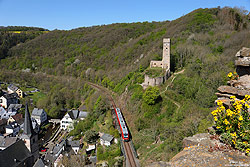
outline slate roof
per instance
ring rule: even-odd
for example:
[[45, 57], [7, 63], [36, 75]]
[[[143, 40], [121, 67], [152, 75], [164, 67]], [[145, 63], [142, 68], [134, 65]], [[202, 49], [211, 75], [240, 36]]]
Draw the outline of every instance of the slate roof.
[[73, 119], [77, 119], [79, 114], [79, 110], [71, 110], [69, 113], [69, 114], [72, 120]]
[[45, 165], [41, 159], [39, 158], [35, 163], [33, 167], [45, 167]]
[[89, 112], [80, 111], [79, 114], [79, 116], [77, 117], [82, 118], [86, 118], [88, 116]]
[[10, 104], [8, 108], [8, 110], [13, 110], [11, 111], [16, 110], [17, 111], [21, 109], [22, 108], [22, 104]]
[[0, 147], [4, 147], [7, 148], [8, 147], [17, 141], [19, 139], [16, 137], [11, 137], [7, 136], [3, 137], [5, 136], [0, 136]]
[[5, 97], [7, 99], [13, 99], [18, 97], [17, 93], [13, 93], [9, 94], [4, 94], [3, 97]]
[[34, 108], [32, 112], [32, 116], [41, 116], [43, 112], [46, 112], [42, 109]]
[[72, 147], [80, 147], [80, 141], [78, 140], [73, 140], [75, 141], [70, 141], [71, 148]]
[[2, 107], [0, 107], [0, 119], [9, 119], [9, 117], [16, 115], [16, 111], [12, 112], [7, 111]]
[[57, 154], [60, 150], [65, 144], [65, 140], [61, 141], [60, 143], [55, 146], [54, 146], [53, 150], [53, 154]]
[[[31, 158], [32, 156], [32, 155], [22, 140], [18, 140], [18, 141], [11, 145], [9, 147], [2, 151], [0, 151], [0, 166], [3, 167], [11, 167], [18, 166], [24, 162], [27, 158]], [[28, 163], [27, 165], [29, 165]]]
[[104, 141], [108, 141], [111, 142], [112, 141], [114, 137], [112, 135], [106, 134], [104, 133], [100, 138], [104, 140]]
[[18, 88], [18, 87], [12, 84], [11, 83], [8, 87], [9, 89], [15, 92]]
[[2, 107], [0, 107], [0, 120], [1, 118], [4, 114], [6, 114], [6, 110]]
[[82, 118], [86, 118], [88, 114], [88, 112], [81, 111], [77, 110], [72, 110], [68, 112], [69, 115], [71, 119], [76, 120], [74, 119]]

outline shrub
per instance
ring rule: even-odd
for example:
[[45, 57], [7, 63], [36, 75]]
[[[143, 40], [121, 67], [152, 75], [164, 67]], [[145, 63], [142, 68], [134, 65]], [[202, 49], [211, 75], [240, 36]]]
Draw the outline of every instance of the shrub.
[[248, 104], [250, 103], [250, 95], [246, 95], [244, 99], [242, 100], [237, 100], [236, 101], [235, 96], [231, 96], [231, 107], [227, 110], [223, 105], [222, 101], [218, 100], [216, 105], [220, 106], [215, 110], [210, 113], [213, 115], [216, 127], [216, 132], [221, 135], [221, 138], [225, 143], [230, 144], [235, 148], [241, 151], [243, 151], [247, 154], [249, 154], [250, 150], [250, 116], [248, 110], [250, 107]]
[[229, 73], [228, 73], [227, 77], [231, 80], [238, 80], [239, 76], [236, 72], [232, 72], [234, 73], [231, 72]]
[[154, 105], [159, 97], [160, 97], [159, 93], [159, 89], [160, 88], [156, 87], [149, 86], [146, 90], [144, 94], [143, 95], [143, 99], [146, 104], [150, 105]]

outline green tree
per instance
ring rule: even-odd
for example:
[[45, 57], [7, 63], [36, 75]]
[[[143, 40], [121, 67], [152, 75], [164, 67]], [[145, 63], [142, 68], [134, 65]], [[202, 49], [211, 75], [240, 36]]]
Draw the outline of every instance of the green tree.
[[84, 138], [86, 142], [91, 143], [95, 143], [98, 138], [98, 133], [92, 130], [88, 130], [87, 132], [86, 130], [85, 137], [86, 138]]
[[104, 99], [100, 96], [99, 96], [95, 104], [94, 105], [94, 110], [95, 112], [99, 112], [101, 114], [105, 113], [109, 108], [109, 106], [106, 100]]
[[154, 105], [159, 97], [160, 97], [159, 90], [159, 89], [160, 88], [156, 87], [149, 86], [146, 90], [143, 95], [143, 99], [146, 104], [150, 105]]

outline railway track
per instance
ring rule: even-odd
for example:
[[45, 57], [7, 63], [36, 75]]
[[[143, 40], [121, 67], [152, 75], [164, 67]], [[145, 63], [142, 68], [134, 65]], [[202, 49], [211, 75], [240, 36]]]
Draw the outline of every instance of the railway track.
[[[127, 160], [128, 164], [126, 164], [126, 167], [136, 167], [138, 166], [136, 162], [134, 154], [131, 148], [130, 142], [124, 142], [123, 140], [123, 144], [125, 151], [126, 156], [125, 157], [128, 161]], [[113, 108], [116, 108], [116, 105], [112, 97], [107, 91], [108, 90], [106, 90], [100, 86], [97, 85], [89, 82], [86, 82], [93, 87], [94, 87], [102, 91], [106, 94], [112, 104]]]
[[129, 167], [136, 167], [137, 166], [134, 156], [133, 152], [130, 145], [130, 142], [125, 142], [123, 141], [124, 146], [126, 154], [127, 160], [128, 158]]

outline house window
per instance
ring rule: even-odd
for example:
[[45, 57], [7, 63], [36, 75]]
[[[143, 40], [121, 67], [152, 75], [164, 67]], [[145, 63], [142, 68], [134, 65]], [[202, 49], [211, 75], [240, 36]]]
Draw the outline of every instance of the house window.
[[2, 99], [0, 99], [0, 103], [2, 103]]

